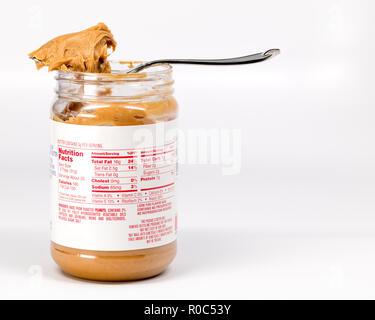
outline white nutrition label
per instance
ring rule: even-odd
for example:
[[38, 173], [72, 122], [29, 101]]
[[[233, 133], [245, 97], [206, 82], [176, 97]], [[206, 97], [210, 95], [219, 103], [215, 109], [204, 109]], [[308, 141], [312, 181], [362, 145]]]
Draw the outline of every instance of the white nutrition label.
[[137, 126], [90, 126], [67, 124], [51, 121], [50, 171], [51, 175], [51, 235], [52, 241], [63, 246], [80, 249], [103, 251], [118, 251], [150, 248], [167, 244], [175, 240], [177, 231], [176, 186], [176, 120], [156, 124]]

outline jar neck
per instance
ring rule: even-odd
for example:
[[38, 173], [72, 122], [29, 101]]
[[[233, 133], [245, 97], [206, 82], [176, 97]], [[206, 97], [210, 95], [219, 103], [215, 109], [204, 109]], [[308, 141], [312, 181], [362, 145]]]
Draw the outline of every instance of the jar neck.
[[56, 77], [57, 82], [56, 93], [59, 98], [69, 99], [76, 101], [148, 101], [165, 99], [174, 94], [173, 93], [172, 67], [167, 64], [157, 66], [149, 69], [144, 73], [129, 74], [125, 73], [129, 65], [118, 62], [111, 62], [112, 70], [110, 74], [104, 74], [58, 71]]

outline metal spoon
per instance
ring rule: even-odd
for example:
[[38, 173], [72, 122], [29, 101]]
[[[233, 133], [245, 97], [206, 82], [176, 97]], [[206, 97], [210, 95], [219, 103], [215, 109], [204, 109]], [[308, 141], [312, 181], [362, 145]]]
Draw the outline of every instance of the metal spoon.
[[279, 54], [281, 50], [277, 49], [271, 49], [264, 52], [254, 54], [240, 57], [224, 59], [165, 59], [155, 60], [143, 63], [125, 72], [128, 73], [135, 73], [140, 71], [151, 66], [165, 63], [174, 64], [189, 64], [212, 65], [230, 65], [247, 64], [261, 62], [266, 60]]
[[[126, 71], [125, 73], [136, 73], [146, 68], [160, 64], [166, 63], [173, 64], [189, 64], [212, 65], [232, 65], [245, 64], [256, 63], [264, 61], [279, 54], [281, 50], [277, 49], [271, 49], [264, 52], [254, 54], [240, 57], [224, 59], [165, 59], [155, 60], [143, 63], [137, 66]], [[45, 63], [35, 57], [29, 57], [33, 60], [41, 64]]]
[[31, 56], [29, 58], [34, 61], [40, 64], [44, 65], [44, 62], [35, 57]]

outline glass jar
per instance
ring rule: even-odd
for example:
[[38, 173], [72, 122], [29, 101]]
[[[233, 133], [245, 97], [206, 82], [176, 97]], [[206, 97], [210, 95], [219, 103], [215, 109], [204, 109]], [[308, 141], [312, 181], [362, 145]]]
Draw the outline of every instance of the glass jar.
[[177, 212], [175, 191], [176, 165], [176, 122], [178, 106], [173, 94], [172, 68], [168, 65], [160, 65], [139, 74], [125, 74], [128, 63], [112, 62], [112, 74], [99, 74], [57, 71], [57, 96], [51, 111], [51, 139], [50, 160], [51, 182], [51, 254], [56, 263], [67, 273], [81, 278], [106, 281], [136, 280], [154, 276], [166, 269], [176, 255]]

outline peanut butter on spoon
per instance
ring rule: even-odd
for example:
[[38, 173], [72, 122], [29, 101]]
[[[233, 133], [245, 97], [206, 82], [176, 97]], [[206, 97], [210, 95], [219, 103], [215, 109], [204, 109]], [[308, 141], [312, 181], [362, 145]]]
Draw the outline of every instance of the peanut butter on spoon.
[[108, 48], [114, 51], [117, 45], [109, 28], [103, 23], [98, 23], [97, 25], [82, 31], [59, 36], [49, 41], [38, 49], [30, 53], [29, 56], [40, 61], [36, 61], [36, 65], [38, 69], [48, 65], [48, 71], [57, 70], [98, 73], [109, 73], [111, 70], [109, 62], [107, 61], [108, 53]]

